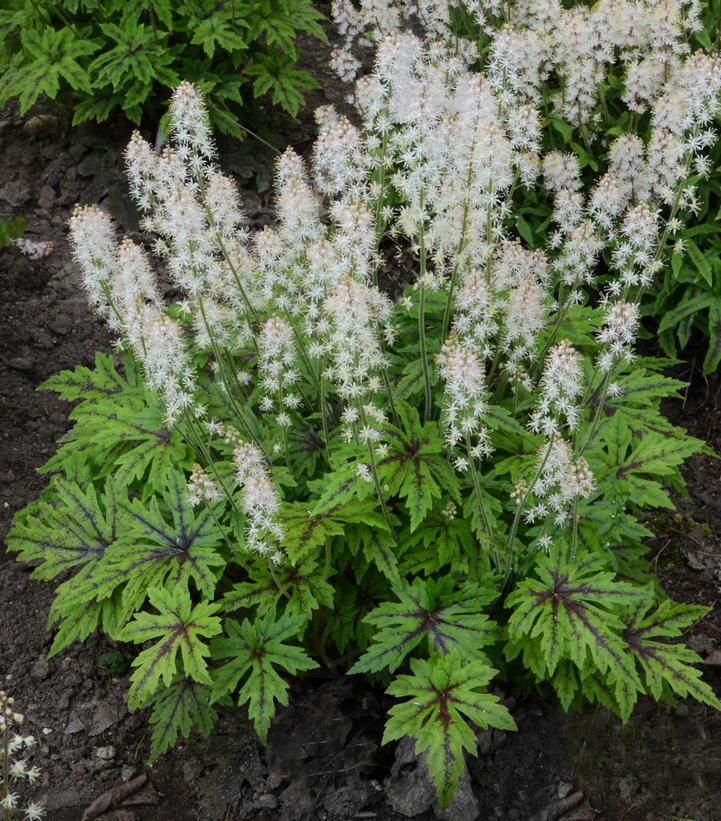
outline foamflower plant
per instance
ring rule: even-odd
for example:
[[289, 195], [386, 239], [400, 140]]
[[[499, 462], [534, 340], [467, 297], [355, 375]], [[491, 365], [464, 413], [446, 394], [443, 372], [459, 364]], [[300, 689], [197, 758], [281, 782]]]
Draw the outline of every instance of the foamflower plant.
[[[680, 465], [705, 446], [665, 420], [659, 402], [683, 386], [661, 373], [666, 363], [636, 355], [640, 295], [668, 261], [678, 215], [693, 205], [693, 177], [711, 141], [721, 79], [718, 58], [670, 46], [669, 72], [648, 92], [647, 131], [609, 136], [607, 168], [582, 167], [577, 154], [550, 143], [538, 92], [546, 63], [528, 60], [512, 75], [507, 26], [489, 26], [483, 66], [441, 37], [394, 31], [377, 37], [374, 70], [355, 85], [356, 122], [325, 106], [317, 112], [319, 135], [308, 163], [289, 148], [276, 163], [276, 225], [250, 234], [234, 182], [220, 172], [202, 95], [186, 82], [173, 94], [170, 143], [160, 154], [137, 133], [125, 152], [129, 178], [152, 248], [119, 237], [108, 215], [94, 206], [77, 209], [70, 236], [90, 301], [118, 336], [118, 356], [53, 377], [46, 386], [75, 402], [74, 427], [44, 470], [54, 475], [46, 494], [17, 519], [9, 544], [40, 578], [60, 582], [50, 616], [56, 652], [97, 629], [138, 648], [128, 696], [131, 709], [150, 708], [153, 759], [194, 731], [209, 735], [220, 705], [239, 704], [265, 742], [277, 707], [288, 703], [289, 679], [321, 665], [373, 676], [394, 698], [384, 740], [413, 736], [437, 786], [441, 806], [450, 805], [480, 727], [515, 728], [513, 718], [492, 689], [494, 681], [552, 689], [565, 709], [596, 701], [627, 720], [642, 693], [657, 699], [690, 698], [721, 708], [697, 666], [698, 656], [677, 640], [707, 609], [672, 602], [655, 581], [646, 557], [647, 510], [674, 508], [669, 491], [684, 492]], [[585, 128], [594, 129], [575, 56], [571, 31], [566, 52], [567, 90]], [[153, 272], [151, 254], [160, 256], [178, 299], [168, 305]], [[546, 4], [529, 3], [518, 36], [529, 37]], [[687, 18], [678, 17], [667, 35], [683, 41]], [[532, 197], [537, 215], [519, 210]], [[626, 47], [610, 45], [609, 62]]]

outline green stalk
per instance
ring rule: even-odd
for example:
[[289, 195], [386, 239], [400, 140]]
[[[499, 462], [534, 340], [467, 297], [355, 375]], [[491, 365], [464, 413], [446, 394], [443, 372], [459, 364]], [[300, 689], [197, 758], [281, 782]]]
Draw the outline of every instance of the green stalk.
[[578, 497], [576, 496], [573, 503], [573, 513], [571, 541], [571, 559], [573, 560], [576, 556], [578, 541], [578, 524], [579, 520], [578, 511]]
[[[420, 269], [419, 282], [420, 296], [418, 325], [421, 357], [423, 372], [425, 397], [424, 418], [427, 423], [431, 419], [432, 401], [429, 366], [428, 359], [425, 320], [426, 290], [425, 282], [426, 270], [426, 259], [424, 229], [424, 221], [422, 216], [420, 226]], [[424, 199], [421, 195], [421, 212], [424, 208]]]
[[[366, 443], [371, 471], [378, 499], [381, 506], [382, 514], [391, 534], [392, 538], [397, 542], [396, 534], [387, 509], [383, 495], [372, 442], [368, 441]], [[359, 400], [357, 407], [361, 421], [364, 427], [368, 427], [366, 415]], [[354, 432], [357, 439], [357, 432], [354, 424]]]
[[550, 455], [553, 445], [552, 439], [549, 442], [542, 460], [535, 474], [519, 504], [513, 521], [507, 544], [507, 549], [506, 564], [502, 586], [504, 589], [511, 574], [513, 556], [515, 548], [515, 542], [520, 520], [533, 488], [540, 477]]
[[475, 461], [471, 454], [472, 446], [471, 448], [470, 434], [466, 433], [465, 437], [466, 449], [468, 454], [470, 469], [475, 496], [477, 501], [482, 522], [484, 529], [489, 541], [489, 547], [493, 554], [494, 562], [497, 569], [500, 569], [500, 558], [497, 551], [492, 529], [483, 498], [483, 494]]
[[300, 356], [310, 376], [315, 388], [319, 390], [320, 387], [317, 375], [311, 363], [301, 335], [289, 311], [286, 307], [283, 312], [293, 332], [298, 348]]
[[197, 302], [203, 321], [211, 343], [211, 348], [218, 364], [221, 381], [225, 387], [228, 399], [237, 417], [244, 427], [246, 433], [255, 444], [260, 445], [259, 441], [253, 432], [251, 427], [245, 417], [245, 409], [240, 406], [233, 395], [233, 387], [238, 388], [237, 381], [232, 373], [228, 371], [228, 366], [224, 359], [223, 352], [219, 346], [211, 330], [204, 310], [202, 297], [198, 296]]

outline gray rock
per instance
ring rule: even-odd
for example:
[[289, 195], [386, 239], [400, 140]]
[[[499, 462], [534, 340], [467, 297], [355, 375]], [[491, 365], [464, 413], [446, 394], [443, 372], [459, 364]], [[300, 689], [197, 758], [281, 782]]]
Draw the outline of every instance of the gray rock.
[[102, 166], [102, 157], [96, 153], [89, 154], [76, 166], [77, 174], [83, 177], [92, 177], [99, 171]]
[[34, 362], [31, 356], [18, 356], [6, 361], [6, 364], [11, 368], [23, 372], [32, 372], [34, 369]]
[[315, 801], [304, 782], [298, 781], [294, 781], [280, 794], [280, 798], [282, 817], [283, 821], [299, 821], [307, 817], [313, 810], [315, 805]]
[[346, 785], [330, 793], [324, 800], [324, 807], [328, 813], [328, 820], [353, 818], [369, 801], [371, 797], [371, 788], [359, 780], [355, 783]]
[[37, 203], [40, 208], [44, 210], [50, 210], [54, 204], [56, 199], [56, 194], [54, 190], [51, 186], [46, 184], [42, 186], [37, 199]]
[[263, 795], [258, 799], [257, 804], [258, 808], [262, 809], [273, 810], [278, 807], [278, 800], [273, 794], [269, 793], [264, 795]]
[[193, 785], [197, 784], [203, 769], [201, 761], [196, 758], [191, 758], [184, 762], [183, 763], [182, 768], [183, 778], [186, 783]]
[[406, 817], [412, 817], [425, 811], [431, 807], [435, 798], [435, 788], [427, 771], [426, 765], [421, 763], [415, 754], [414, 749], [415, 743], [413, 739], [406, 737], [399, 744], [396, 750], [396, 755], [390, 778], [385, 781], [386, 796], [394, 811]]
[[121, 720], [123, 713], [118, 704], [110, 701], [103, 701], [98, 704], [94, 712], [91, 725], [88, 733], [90, 737], [95, 737], [116, 724]]
[[50, 318], [47, 322], [47, 327], [54, 333], [61, 336], [69, 333], [73, 326], [73, 321], [70, 316], [63, 314], [59, 314]]
[[16, 179], [5, 183], [0, 189], [0, 200], [7, 202], [13, 208], [17, 208], [23, 205], [29, 201], [31, 197], [31, 193], [27, 182], [21, 179]]
[[115, 758], [116, 752], [116, 748], [111, 745], [95, 748], [95, 757], [102, 761], [110, 761]]
[[46, 679], [48, 677], [50, 670], [49, 661], [45, 655], [41, 655], [33, 664], [30, 670], [30, 676], [35, 679], [42, 680]]

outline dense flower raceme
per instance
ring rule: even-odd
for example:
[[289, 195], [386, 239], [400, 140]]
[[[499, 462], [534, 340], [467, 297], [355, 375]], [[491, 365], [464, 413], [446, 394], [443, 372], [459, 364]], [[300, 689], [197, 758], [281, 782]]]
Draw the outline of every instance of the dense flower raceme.
[[[365, 30], [362, 15], [375, 15], [375, 65], [356, 85], [359, 127], [327, 106], [317, 113], [319, 132], [310, 167], [289, 148], [276, 163], [277, 224], [249, 236], [236, 185], [220, 172], [201, 97], [192, 85], [183, 82], [173, 97], [171, 143], [159, 154], [136, 133], [126, 153], [131, 189], [175, 286], [186, 294], [172, 318], [165, 309], [145, 252], [129, 240], [118, 241], [108, 218], [98, 208], [79, 208], [71, 222], [72, 239], [89, 297], [142, 364], [148, 383], [163, 395], [169, 422], [199, 430], [205, 408], [197, 405], [192, 350], [208, 351], [213, 375], [234, 411], [238, 436], [253, 449], [257, 487], [239, 467], [249, 521], [248, 546], [277, 558], [282, 537], [274, 519], [279, 500], [266, 467], [281, 459], [290, 467], [289, 434], [305, 412], [318, 413], [326, 447], [337, 424], [345, 439], [368, 450], [358, 470], [383, 493], [374, 464], [386, 453], [384, 427], [396, 414], [390, 373], [398, 323], [417, 313], [426, 420], [441, 406], [450, 460], [462, 472], [491, 454], [484, 414], [490, 392], [508, 384], [519, 408], [527, 407], [529, 429], [548, 438], [537, 480], [520, 499], [546, 499], [562, 523], [568, 500], [588, 495], [594, 483], [574, 432], [589, 403], [589, 376], [570, 342], [554, 338], [561, 321], [589, 288], [599, 287], [603, 320], [597, 334], [596, 366], [603, 392], [615, 396], [614, 367], [631, 359], [638, 322], [638, 295], [659, 270], [682, 209], [695, 207], [689, 175], [703, 165], [703, 152], [715, 139], [708, 125], [717, 107], [721, 70], [717, 57], [688, 53], [682, 38], [697, 26], [698, 9], [669, 2], [659, 31], [660, 5], [614, 2], [564, 11], [550, 3], [510, 5], [510, 20], [492, 23], [504, 8], [478, 3], [474, 12], [492, 40], [486, 71], [470, 71], [464, 50], [452, 49], [439, 19], [449, 9], [405, 6], [383, 16], [376, 5], [335, 5], [349, 36]], [[666, 79], [636, 95], [651, 113], [650, 138], [623, 134], [609, 145], [607, 168], [590, 187], [575, 155], [555, 148], [543, 154], [538, 89], [552, 71], [564, 78], [564, 98], [557, 103], [570, 119], [588, 124], [603, 64], [638, 65], [660, 47], [667, 56]], [[545, 250], [526, 248], [512, 232], [515, 190], [535, 186], [547, 193], [555, 226]], [[384, 238], [405, 243], [417, 260], [415, 290], [393, 303], [376, 284], [385, 265]], [[425, 311], [433, 294], [446, 303], [439, 347], [430, 352]], [[402, 21], [420, 12], [430, 32], [427, 42], [402, 30]], [[273, 419], [276, 438], [266, 439], [247, 413]], [[253, 351], [256, 368], [239, 367], [235, 354]], [[196, 501], [209, 492], [199, 474], [191, 483]], [[613, 268], [596, 286], [602, 252]], [[432, 398], [436, 368], [445, 396]]]

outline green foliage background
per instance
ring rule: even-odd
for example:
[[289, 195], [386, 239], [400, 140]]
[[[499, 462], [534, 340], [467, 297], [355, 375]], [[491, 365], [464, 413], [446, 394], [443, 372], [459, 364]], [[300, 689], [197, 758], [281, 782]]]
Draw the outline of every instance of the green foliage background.
[[120, 109], [134, 123], [159, 117], [168, 90], [184, 79], [194, 82], [204, 92], [213, 124], [221, 131], [239, 138], [244, 136], [236, 110], [251, 99], [268, 94], [273, 102], [295, 117], [303, 102], [303, 91], [317, 86], [309, 73], [296, 67], [299, 55], [297, 37], [305, 33], [325, 40], [321, 14], [310, 0], [145, 0], [9, 0], [0, 10], [0, 107], [15, 97], [23, 114], [43, 95], [73, 105], [73, 125], [92, 120], [103, 122]]

